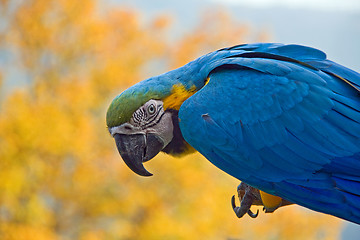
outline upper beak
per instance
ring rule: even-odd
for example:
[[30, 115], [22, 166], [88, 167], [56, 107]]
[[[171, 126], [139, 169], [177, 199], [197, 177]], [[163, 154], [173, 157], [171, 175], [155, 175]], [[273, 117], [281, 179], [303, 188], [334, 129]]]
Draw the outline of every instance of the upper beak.
[[143, 162], [147, 161], [151, 159], [159, 153], [164, 147], [164, 143], [161, 138], [154, 134], [150, 133], [151, 134], [134, 134], [130, 135], [122, 134], [115, 134], [114, 137], [118, 150], [121, 156], [128, 167], [134, 172], [142, 176], [151, 176], [153, 175], [144, 168]]

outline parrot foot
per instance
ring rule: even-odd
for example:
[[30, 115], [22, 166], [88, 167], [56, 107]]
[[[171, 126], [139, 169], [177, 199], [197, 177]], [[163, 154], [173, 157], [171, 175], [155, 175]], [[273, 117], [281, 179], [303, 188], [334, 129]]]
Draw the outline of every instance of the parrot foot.
[[[254, 213], [250, 210], [251, 205], [251, 203], [249, 207], [243, 204], [239, 207], [236, 206], [235, 201], [235, 195], [233, 195], [231, 200], [233, 209], [237, 217], [240, 218], [247, 213], [250, 217], [255, 218], [258, 216], [259, 212], [259, 210], [257, 210], [256, 214]], [[243, 203], [242, 201], [241, 203]]]
[[259, 209], [256, 214], [251, 211], [250, 208], [252, 205], [263, 206], [264, 213], [271, 213], [280, 207], [289, 205], [293, 204], [293, 203], [274, 195], [268, 194], [253, 187], [243, 182], [237, 187], [238, 196], [240, 203], [240, 207], [237, 207], [235, 203], [235, 196], [232, 196], [231, 202], [233, 210], [238, 218], [242, 217], [247, 213], [250, 217], [255, 218], [259, 215]]
[[259, 210], [257, 210], [257, 213], [253, 213], [249, 208], [253, 205], [259, 205], [260, 202], [261, 204], [261, 198], [258, 190], [242, 182], [238, 187], [237, 192], [238, 190], [238, 196], [241, 203], [240, 202], [240, 207], [237, 207], [235, 203], [235, 196], [232, 196], [231, 202], [232, 206], [233, 209], [237, 217], [240, 218], [244, 216], [247, 213], [250, 217], [255, 218], [259, 215]]

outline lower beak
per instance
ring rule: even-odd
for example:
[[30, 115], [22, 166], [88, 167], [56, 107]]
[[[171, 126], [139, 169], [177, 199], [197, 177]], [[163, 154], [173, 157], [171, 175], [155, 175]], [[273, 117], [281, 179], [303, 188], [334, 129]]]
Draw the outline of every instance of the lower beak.
[[126, 164], [131, 170], [139, 175], [144, 176], [152, 176], [152, 174], [145, 169], [142, 163], [151, 159], [157, 155], [164, 147], [164, 143], [161, 138], [154, 134], [149, 134], [135, 134], [131, 135], [119, 134], [115, 134], [114, 137], [118, 150], [121, 156]]

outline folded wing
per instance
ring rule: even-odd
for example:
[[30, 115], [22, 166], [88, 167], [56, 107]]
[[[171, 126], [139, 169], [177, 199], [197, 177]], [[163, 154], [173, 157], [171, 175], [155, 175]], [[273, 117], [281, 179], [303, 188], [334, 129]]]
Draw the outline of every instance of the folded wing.
[[334, 215], [360, 224], [360, 99], [359, 95], [360, 75], [353, 71], [326, 59], [325, 54], [315, 49], [293, 45], [259, 45], [244, 45], [221, 50], [232, 52], [225, 57], [215, 60], [203, 67], [202, 71], [207, 72], [210, 79], [209, 83], [194, 95], [184, 102], [179, 113], [181, 130], [185, 139], [215, 165], [224, 171], [245, 182], [268, 193], [276, 195], [314, 210]]

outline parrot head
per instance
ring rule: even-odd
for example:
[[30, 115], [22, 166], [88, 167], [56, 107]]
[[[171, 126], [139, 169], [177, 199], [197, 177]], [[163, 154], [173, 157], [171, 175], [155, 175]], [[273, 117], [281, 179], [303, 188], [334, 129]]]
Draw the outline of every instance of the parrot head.
[[[106, 117], [106, 121], [109, 132], [114, 139], [118, 150], [122, 158], [128, 167], [134, 172], [142, 176], [149, 176], [153, 175], [144, 168], [143, 163], [153, 158], [161, 151], [175, 156], [179, 156], [196, 151], [183, 139], [179, 126], [178, 111], [182, 102], [194, 93], [194, 87], [188, 90], [182, 85], [174, 85], [161, 88], [157, 87], [157, 91], [151, 91], [147, 81], [143, 81], [126, 90], [115, 98], [109, 106]], [[152, 86], [157, 84], [151, 82]]]

